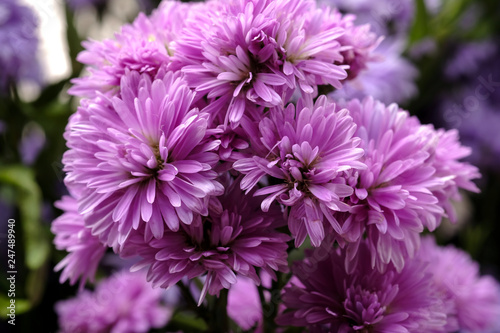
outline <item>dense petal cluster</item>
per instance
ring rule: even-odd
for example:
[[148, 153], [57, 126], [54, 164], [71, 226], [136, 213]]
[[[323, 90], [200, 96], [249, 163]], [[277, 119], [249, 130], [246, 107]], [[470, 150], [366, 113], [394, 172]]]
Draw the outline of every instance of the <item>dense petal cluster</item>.
[[307, 327], [313, 332], [376, 332], [380, 333], [391, 332], [452, 332], [445, 329], [446, 319], [446, 305], [439, 297], [437, 290], [431, 281], [430, 276], [425, 270], [425, 263], [415, 259], [407, 262], [403, 270], [399, 272], [391, 264], [383, 274], [372, 268], [370, 261], [370, 248], [363, 242], [359, 247], [359, 260], [351, 272], [346, 271], [344, 263], [347, 252], [335, 249], [330, 244], [321, 251], [309, 251], [305, 260], [297, 264], [293, 269], [294, 277], [282, 296], [285, 310], [277, 319], [278, 324]]
[[70, 121], [66, 135], [70, 150], [65, 153], [63, 161], [67, 172], [66, 182], [78, 184], [84, 188], [79, 204], [79, 212], [85, 216], [87, 226], [91, 227], [93, 234], [98, 235], [103, 242], [114, 247], [121, 245], [133, 230], [137, 230], [142, 223], [146, 224], [146, 239], [162, 237], [165, 227], [175, 231], [179, 229], [179, 223], [192, 224], [194, 214], [208, 215], [207, 204], [209, 196], [221, 194], [224, 188], [215, 180], [217, 173], [211, 169], [218, 161], [218, 155], [211, 151], [220, 143], [216, 141], [206, 141], [207, 116], [191, 106], [194, 95], [179, 75], [159, 72], [158, 78], [153, 81], [148, 74], [129, 72], [121, 80], [121, 98], [110, 99], [103, 95], [94, 100], [84, 102]]
[[480, 276], [479, 265], [471, 259], [467, 253], [452, 246], [439, 247], [431, 236], [423, 239], [417, 258], [428, 263], [428, 271], [433, 272], [432, 281], [437, 287], [442, 297], [453, 305], [447, 311], [449, 326], [453, 331], [459, 330], [469, 332], [493, 332], [500, 316], [500, 284], [490, 276]]
[[349, 242], [348, 246], [354, 255], [359, 242], [366, 236], [370, 247], [373, 264], [383, 271], [385, 265], [391, 262], [400, 270], [404, 265], [405, 258], [414, 254], [419, 242], [419, 234], [425, 228], [434, 230], [446, 214], [444, 206], [449, 207], [450, 192], [456, 193], [459, 188], [476, 190], [470, 180], [479, 177], [476, 168], [457, 160], [465, 155], [468, 150], [460, 146], [453, 133], [436, 131], [432, 126], [421, 125], [417, 118], [409, 116], [408, 112], [402, 110], [395, 104], [387, 106], [369, 97], [362, 101], [355, 100], [348, 102], [346, 106], [358, 127], [355, 134], [361, 138], [361, 147], [364, 151], [363, 161], [369, 168], [354, 172], [348, 176], [348, 183], [354, 187], [354, 195], [349, 198], [352, 209], [341, 220], [343, 238]]
[[88, 332], [101, 333], [107, 332], [134, 333], [147, 333], [152, 328], [159, 328], [165, 325], [172, 314], [171, 310], [160, 304], [162, 290], [154, 289], [145, 281], [145, 277], [138, 273], [119, 272], [109, 278], [99, 283], [94, 293], [84, 289], [76, 298], [58, 302], [55, 308], [59, 318], [60, 333]]
[[30, 80], [36, 82], [40, 81], [40, 71], [39, 64], [36, 58], [38, 43], [38, 39], [36, 34], [37, 22], [35, 15], [29, 8], [19, 4], [22, 2], [15, 0], [4, 0], [0, 5], [0, 43], [2, 46], [0, 53], [0, 66], [2, 69], [0, 72], [0, 94], [4, 94], [9, 87], [9, 84], [17, 82], [21, 80]]
[[347, 184], [342, 176], [344, 171], [363, 168], [364, 164], [359, 161], [364, 151], [357, 147], [360, 143], [359, 138], [353, 137], [356, 127], [346, 109], [338, 110], [334, 103], [327, 100], [325, 96], [321, 96], [313, 106], [300, 99], [296, 108], [292, 103], [285, 108], [275, 108], [270, 111], [270, 115], [260, 122], [254, 146], [253, 156], [239, 160], [234, 163], [234, 169], [245, 175], [241, 183], [242, 189], [247, 190], [253, 189], [264, 176], [270, 176], [280, 180], [277, 184], [264, 187], [256, 191], [255, 195], [269, 195], [262, 203], [262, 209], [266, 212], [272, 202], [276, 200], [283, 205], [291, 207], [288, 220], [289, 229], [298, 247], [309, 234], [313, 246], [319, 246], [325, 237], [324, 222], [339, 234], [342, 230], [334, 215], [334, 211], [349, 211], [349, 207], [341, 200], [353, 194], [353, 189]]
[[239, 188], [239, 181], [228, 186], [224, 196], [219, 198], [222, 205], [213, 204], [207, 217], [198, 216], [191, 225], [182, 225], [178, 231], [165, 230], [161, 238], [146, 242], [142, 234], [135, 234], [126, 242], [122, 256], [140, 256], [142, 260], [134, 268], [148, 267], [148, 279], [155, 286], [166, 288], [174, 285], [185, 276], [191, 279], [199, 276], [206, 275], [204, 286], [199, 300], [201, 304], [207, 292], [212, 295], [217, 294], [223, 288], [227, 289], [236, 282], [236, 274], [249, 277], [256, 283], [261, 283], [256, 268], [260, 268], [275, 277], [274, 271], [287, 271], [286, 253], [288, 236], [274, 229], [284, 224], [283, 216], [279, 209], [264, 215], [260, 210], [260, 201], [255, 199], [247, 199]]
[[[337, 88], [341, 88], [341, 81], [347, 77], [348, 62], [362, 68], [368, 59], [360, 55], [367, 55], [366, 51], [376, 44], [376, 38], [365, 29], [356, 31], [351, 19], [345, 19], [335, 10], [316, 8], [315, 1], [303, 0], [283, 0], [277, 1], [261, 0], [247, 1], [233, 0], [224, 5], [216, 1], [210, 2], [205, 11], [192, 16], [192, 22], [177, 42], [176, 57], [191, 86], [206, 97], [211, 103], [207, 110], [214, 114], [226, 110], [223, 117], [225, 123], [238, 124], [248, 105], [254, 104], [270, 107], [282, 105], [297, 88], [307, 95], [317, 91], [317, 85], [329, 84]], [[349, 54], [348, 60], [341, 54]], [[351, 32], [351, 36], [340, 38]]]
[[75, 284], [78, 279], [80, 279], [80, 288], [82, 288], [87, 280], [93, 282], [98, 265], [106, 250], [106, 246], [99, 241], [98, 237], [92, 236], [90, 229], [86, 228], [83, 217], [78, 212], [78, 206], [77, 199], [71, 196], [65, 196], [55, 204], [57, 208], [61, 209], [64, 213], [52, 222], [51, 232], [55, 235], [54, 241], [55, 247], [59, 250], [64, 250], [70, 253], [55, 266], [56, 271], [63, 269], [60, 279], [61, 283], [69, 279], [71, 284]]

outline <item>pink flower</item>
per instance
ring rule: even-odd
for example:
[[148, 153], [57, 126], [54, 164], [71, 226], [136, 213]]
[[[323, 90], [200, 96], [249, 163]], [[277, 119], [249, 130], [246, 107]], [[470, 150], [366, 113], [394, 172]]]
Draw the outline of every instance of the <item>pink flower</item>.
[[253, 152], [254, 156], [238, 160], [234, 164], [234, 169], [245, 175], [241, 183], [242, 189], [249, 191], [266, 175], [277, 179], [277, 183], [257, 190], [254, 195], [269, 195], [262, 203], [262, 211], [267, 211], [273, 200], [290, 207], [288, 225], [297, 246], [301, 245], [308, 233], [314, 246], [319, 246], [325, 236], [324, 221], [336, 232], [341, 234], [341, 227], [333, 214], [337, 211], [349, 211], [349, 206], [344, 203], [343, 199], [353, 194], [353, 189], [345, 183], [343, 173], [352, 169], [361, 169], [366, 166], [359, 161], [364, 151], [357, 147], [360, 143], [359, 138], [353, 136], [357, 128], [346, 109], [339, 110], [322, 95], [314, 105], [303, 100], [299, 101], [297, 107], [291, 104], [284, 108], [275, 108], [270, 110], [269, 117], [262, 120], [259, 125], [259, 130], [248, 135], [254, 138]]
[[160, 71], [154, 81], [146, 74], [130, 72], [123, 77], [121, 83], [121, 97], [108, 98], [102, 95], [91, 101], [84, 101], [70, 121], [66, 134], [69, 150], [64, 156], [63, 161], [67, 173], [66, 182], [78, 184], [84, 188], [79, 204], [79, 210], [93, 233], [109, 246], [116, 247], [122, 244], [132, 232], [145, 223], [146, 239], [162, 238], [165, 227], [175, 231], [179, 229], [179, 224], [191, 224], [195, 214], [208, 215], [207, 204], [210, 196], [222, 193], [223, 188], [215, 179], [217, 175], [212, 169], [219, 159], [213, 151], [220, 142], [205, 140], [208, 115], [201, 113], [191, 105], [195, 96], [179, 75]]
[[408, 260], [404, 268], [400, 271], [390, 264], [384, 274], [373, 268], [370, 261], [370, 250], [365, 241], [361, 243], [358, 250], [358, 262], [348, 272], [344, 264], [348, 252], [332, 247], [332, 243], [324, 242], [320, 250], [306, 252], [306, 259], [294, 266], [293, 273], [297, 280], [293, 280], [285, 289], [282, 299], [286, 309], [277, 319], [278, 325], [306, 327], [312, 332], [375, 332], [379, 333], [396, 332], [448, 332], [445, 328], [446, 320], [445, 305], [440, 298], [429, 274], [425, 270], [426, 264], [416, 259]]
[[251, 278], [256, 284], [261, 283], [256, 268], [263, 270], [275, 277], [274, 270], [287, 271], [287, 247], [288, 236], [275, 230], [284, 224], [282, 213], [277, 209], [267, 214], [262, 213], [259, 208], [260, 201], [245, 197], [239, 187], [239, 181], [228, 186], [226, 193], [220, 199], [222, 206], [216, 201], [212, 202], [210, 213], [207, 217], [196, 216], [192, 224], [188, 225], [183, 224], [177, 231], [166, 229], [161, 238], [145, 241], [143, 233], [134, 233], [123, 246], [122, 256], [139, 256], [143, 259], [133, 269], [148, 268], [148, 280], [155, 286], [166, 288], [173, 286], [185, 276], [190, 279], [206, 274], [204, 286], [200, 296], [200, 305], [207, 293], [215, 295], [223, 288], [227, 289], [236, 282], [236, 274]]

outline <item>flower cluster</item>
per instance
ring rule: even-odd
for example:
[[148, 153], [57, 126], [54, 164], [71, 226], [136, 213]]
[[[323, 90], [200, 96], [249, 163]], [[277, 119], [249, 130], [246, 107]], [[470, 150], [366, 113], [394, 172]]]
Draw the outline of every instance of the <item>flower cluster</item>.
[[[479, 176], [476, 168], [460, 160], [471, 152], [459, 143], [456, 131], [436, 130], [394, 104], [386, 105], [372, 98], [337, 101], [318, 93], [324, 89], [339, 89], [358, 76], [376, 57], [372, 54], [380, 39], [366, 26], [354, 25], [354, 17], [306, 0], [215, 0], [205, 3], [187, 4], [165, 1], [148, 17], [141, 14], [132, 24], [124, 26], [114, 39], [87, 42], [78, 59], [88, 66], [88, 75], [74, 80], [70, 93], [83, 98], [77, 111], [71, 116], [65, 133], [68, 149], [64, 156], [65, 182], [72, 195], [58, 205], [66, 212], [52, 224], [58, 248], [71, 252], [61, 264], [63, 280], [91, 279], [107, 246], [122, 257], [138, 259], [132, 270], [147, 270], [146, 279], [156, 287], [169, 288], [191, 278], [203, 280], [198, 305], [203, 306], [206, 295], [218, 295], [243, 277], [259, 286], [262, 274], [277, 280], [276, 272], [289, 272], [287, 254], [292, 248], [302, 246], [308, 237], [313, 248], [327, 248], [328, 258], [320, 260], [320, 275], [301, 277], [286, 289], [284, 301], [288, 309], [281, 317], [280, 323], [321, 329], [326, 324], [334, 331], [365, 330], [385, 331], [440, 332], [458, 312], [451, 296], [445, 299], [423, 260], [417, 259], [421, 232], [435, 230], [443, 218], [455, 218], [451, 201], [460, 199], [459, 190], [478, 191], [472, 181]], [[309, 268], [309, 258], [296, 267]]]
[[294, 276], [285, 290], [283, 297], [285, 309], [278, 318], [278, 323], [309, 328], [311, 332], [454, 332], [458, 331], [481, 332], [491, 332], [500, 314], [500, 290], [498, 284], [490, 277], [480, 277], [476, 266], [464, 252], [452, 247], [444, 248], [439, 247], [432, 238], [425, 238], [421, 249], [416, 257], [408, 261], [400, 272], [391, 264], [383, 274], [370, 267], [370, 247], [364, 241], [359, 247], [359, 259], [349, 272], [343, 263], [349, 252], [330, 246], [325, 248], [321, 255], [317, 252], [309, 251], [305, 260], [294, 267]]

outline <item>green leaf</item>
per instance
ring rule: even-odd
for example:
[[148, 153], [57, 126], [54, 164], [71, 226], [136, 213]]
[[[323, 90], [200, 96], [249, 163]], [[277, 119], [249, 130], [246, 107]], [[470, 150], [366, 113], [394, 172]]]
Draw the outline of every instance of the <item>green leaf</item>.
[[41, 191], [35, 180], [35, 176], [33, 170], [22, 165], [12, 165], [0, 167], [0, 183], [4, 183], [13, 186], [17, 191], [17, 203], [20, 213], [20, 220], [16, 224], [16, 229], [21, 226], [25, 248], [25, 264], [30, 270], [35, 270], [41, 267], [47, 261], [50, 251], [50, 244], [45, 232], [40, 222], [41, 204]]
[[[31, 306], [31, 304], [27, 299], [11, 298], [16, 300], [15, 301], [15, 314], [16, 316], [24, 313], [30, 310]], [[4, 319], [6, 318], [10, 319], [10, 318], [6, 316], [9, 314], [10, 309], [7, 308], [12, 305], [11, 304], [10, 298], [8, 298], [4, 295], [0, 295], [0, 314], [3, 320]]]
[[176, 312], [169, 323], [169, 326], [172, 326], [183, 331], [192, 332], [202, 332], [208, 330], [208, 326], [204, 320], [191, 314], [180, 312]]
[[429, 17], [424, 0], [416, 0], [415, 3], [416, 8], [416, 12], [414, 22], [410, 32], [409, 41], [411, 46], [415, 43], [428, 36], [429, 30]]

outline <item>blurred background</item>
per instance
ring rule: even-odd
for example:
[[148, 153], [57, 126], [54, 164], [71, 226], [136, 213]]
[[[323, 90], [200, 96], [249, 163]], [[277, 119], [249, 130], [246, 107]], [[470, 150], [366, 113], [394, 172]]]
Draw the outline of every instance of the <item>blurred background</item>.
[[[63, 134], [68, 118], [77, 108], [78, 100], [66, 93], [72, 78], [85, 74], [81, 64], [75, 60], [83, 40], [112, 38], [122, 25], [133, 21], [139, 12], [150, 13], [160, 2], [151, 0], [0, 0], [0, 254], [0, 312], [5, 319], [8, 302], [7, 232], [9, 219], [15, 219], [16, 237], [16, 332], [56, 332], [58, 328], [54, 305], [58, 301], [72, 297], [77, 293], [77, 287], [59, 283], [59, 273], [53, 267], [66, 255], [53, 247], [50, 223], [61, 213], [53, 204], [65, 194], [61, 159], [65, 148]], [[386, 103], [396, 102], [416, 116], [424, 123], [459, 131], [462, 143], [473, 149], [468, 160], [480, 168], [483, 177], [476, 182], [482, 192], [478, 194], [464, 194], [456, 206], [458, 222], [454, 224], [444, 221], [436, 233], [440, 244], [453, 244], [465, 250], [480, 264], [482, 273], [500, 277], [500, 1], [490, 0], [321, 0], [322, 4], [338, 7], [342, 12], [356, 14], [358, 24], [370, 24], [374, 32], [385, 37], [376, 50], [377, 57], [359, 76], [333, 95], [339, 99], [372, 95]], [[107, 260], [98, 274], [104, 277], [115, 268], [113, 260]], [[13, 328], [2, 320], [0, 332]]]

